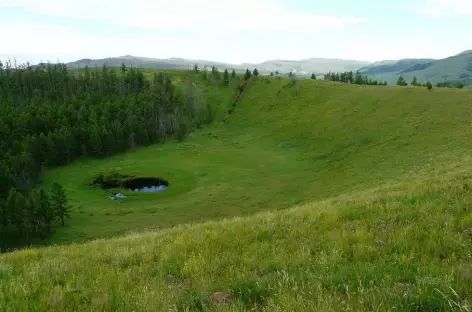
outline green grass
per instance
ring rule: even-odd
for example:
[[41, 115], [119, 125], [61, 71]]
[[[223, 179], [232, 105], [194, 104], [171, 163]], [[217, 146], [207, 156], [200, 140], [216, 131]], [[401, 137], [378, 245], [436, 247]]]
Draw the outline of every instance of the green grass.
[[[250, 217], [178, 227], [174, 229], [91, 242], [86, 244], [23, 250], [0, 256], [0, 306], [9, 311], [297, 311], [469, 311], [472, 294], [471, 237], [463, 232], [472, 225], [471, 158], [467, 158], [426, 176], [405, 176], [405, 183], [387, 185], [370, 190], [319, 201], [276, 213], [264, 213]], [[232, 294], [228, 303], [217, 305], [210, 300], [210, 295], [217, 291]]]
[[[195, 133], [183, 143], [169, 142], [140, 149], [102, 160], [81, 160], [69, 166], [49, 171], [44, 178], [47, 186], [54, 181], [64, 184], [74, 207], [71, 220], [66, 228], [58, 229], [52, 239], [53, 243], [71, 242], [157, 228], [169, 227], [184, 223], [252, 214], [259, 211], [283, 209], [305, 202], [372, 187], [430, 163], [449, 161], [449, 157], [468, 153], [472, 143], [468, 138], [472, 113], [472, 92], [438, 89], [429, 92], [424, 89], [384, 88], [348, 85], [315, 81], [300, 81], [294, 88], [284, 88], [288, 81], [273, 79], [269, 85], [261, 79], [250, 86], [243, 100], [224, 124], [221, 120]], [[109, 201], [104, 191], [91, 189], [88, 185], [96, 174], [113, 169], [124, 174], [153, 175], [170, 181], [170, 189], [156, 194], [142, 194], [128, 193], [130, 198], [120, 202]]]
[[[252, 84], [232, 115], [194, 133], [183, 143], [170, 142], [143, 148], [102, 160], [80, 160], [69, 166], [48, 171], [45, 177], [45, 187], [55, 181], [63, 183], [74, 206], [72, 220], [52, 237], [51, 243], [78, 242], [99, 237], [108, 238], [84, 243], [21, 250], [0, 256], [0, 307], [8, 311], [351, 311], [469, 311], [472, 298], [471, 236], [464, 231], [472, 227], [472, 142], [469, 138], [472, 116], [472, 92], [465, 90], [358, 86], [303, 79], [291, 88], [288, 79], [258, 79]], [[116, 170], [124, 174], [156, 175], [170, 181], [169, 190], [154, 194], [129, 194], [130, 198], [120, 202], [108, 201], [104, 192], [87, 187], [94, 175], [106, 170]], [[209, 297], [216, 290], [232, 295], [226, 304], [216, 305]], [[230, 102], [230, 92], [219, 91], [224, 99]], [[138, 232], [117, 238], [109, 238], [127, 232]]]

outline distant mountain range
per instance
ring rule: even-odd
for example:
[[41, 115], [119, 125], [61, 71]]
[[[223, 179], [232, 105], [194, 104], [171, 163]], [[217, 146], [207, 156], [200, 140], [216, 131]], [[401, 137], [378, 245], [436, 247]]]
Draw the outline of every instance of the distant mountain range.
[[472, 50], [468, 50], [456, 55], [441, 60], [429, 59], [411, 59], [389, 60], [373, 63], [363, 61], [335, 59], [315, 58], [300, 60], [272, 60], [257, 64], [251, 63], [233, 64], [202, 60], [197, 60], [177, 58], [171, 58], [163, 59], [133, 56], [128, 55], [124, 56], [99, 59], [84, 59], [66, 64], [70, 68], [96, 67], [105, 64], [109, 66], [119, 66], [123, 63], [128, 66], [148, 68], [177, 69], [190, 69], [196, 64], [201, 68], [214, 66], [221, 70], [225, 68], [234, 69], [239, 72], [249, 69], [257, 68], [261, 73], [266, 74], [277, 71], [282, 74], [292, 72], [300, 76], [307, 76], [313, 73], [320, 75], [330, 72], [359, 71], [372, 78], [394, 84], [401, 74], [407, 81], [411, 81], [415, 75], [421, 83], [428, 81], [434, 83], [448, 81], [459, 81], [470, 82], [472, 78]]
[[159, 59], [155, 58], [141, 57], [127, 55], [127, 56], [105, 58], [101, 59], [84, 59], [66, 64], [70, 68], [82, 68], [86, 66], [92, 67], [101, 66], [106, 63], [109, 66], [119, 66], [123, 63], [128, 66], [148, 68], [177, 69], [185, 69], [192, 68], [196, 63], [201, 69], [205, 66], [210, 67], [214, 66], [221, 70], [225, 68], [232, 69], [239, 71], [256, 68], [263, 73], [268, 73], [278, 71], [281, 73], [287, 73], [292, 72], [300, 75], [323, 74], [329, 71], [343, 71], [356, 70], [371, 63], [363, 61], [334, 59], [315, 58], [303, 60], [272, 60], [257, 64], [248, 63], [238, 64], [221, 63], [212, 61], [175, 58]]
[[468, 50], [453, 56], [443, 59], [438, 60], [428, 59], [406, 59], [395, 61], [385, 61], [371, 64], [359, 69], [362, 73], [376, 79], [384, 80], [393, 85], [401, 75], [410, 83], [415, 76], [421, 84], [430, 81], [434, 83], [449, 81], [452, 82], [463, 82], [467, 85], [472, 78], [472, 50]]

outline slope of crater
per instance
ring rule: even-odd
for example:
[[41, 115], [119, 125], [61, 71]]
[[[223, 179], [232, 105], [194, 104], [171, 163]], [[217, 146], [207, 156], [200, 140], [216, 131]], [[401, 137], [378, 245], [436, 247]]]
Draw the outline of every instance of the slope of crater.
[[[367, 189], [397, 178], [403, 174], [428, 166], [447, 162], [469, 154], [472, 143], [468, 138], [471, 127], [472, 107], [472, 92], [463, 90], [404, 88], [346, 85], [321, 81], [299, 80], [293, 85], [290, 79], [265, 78], [259, 77], [253, 81], [231, 115], [221, 118], [212, 126], [197, 131], [182, 143], [170, 142], [143, 148], [102, 160], [83, 160], [66, 167], [51, 170], [45, 174], [45, 186], [57, 180], [65, 186], [74, 208], [69, 226], [58, 230], [51, 240], [55, 243], [70, 242], [117, 235], [132, 231], [170, 227], [184, 223], [205, 221], [252, 214], [260, 211], [284, 209], [308, 201], [325, 198], [352, 191]], [[149, 194], [131, 193], [124, 201], [110, 201], [104, 192], [88, 187], [93, 178], [102, 171], [116, 171], [122, 174], [159, 177], [169, 181], [170, 187], [164, 192]]]

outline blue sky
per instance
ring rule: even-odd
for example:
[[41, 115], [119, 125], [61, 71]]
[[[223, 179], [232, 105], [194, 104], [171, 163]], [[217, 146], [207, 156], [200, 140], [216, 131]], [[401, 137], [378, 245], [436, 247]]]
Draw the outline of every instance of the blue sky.
[[96, 58], [125, 55], [133, 55], [162, 58], [179, 57], [236, 63], [249, 62], [260, 62], [271, 59], [299, 59], [315, 57], [353, 59], [372, 61], [406, 58], [443, 58], [471, 48], [470, 31], [472, 24], [472, 0], [328, 0], [171, 0], [80, 0], [0, 0], [0, 59], [13, 58], [34, 63], [44, 60], [72, 61], [81, 58]]

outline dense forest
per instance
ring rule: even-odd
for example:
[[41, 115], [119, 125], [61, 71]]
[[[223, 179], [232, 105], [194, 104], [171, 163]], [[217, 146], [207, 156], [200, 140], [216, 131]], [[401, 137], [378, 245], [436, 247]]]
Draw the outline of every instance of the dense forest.
[[63, 64], [41, 64], [35, 67], [27, 65], [15, 66], [0, 63], [0, 242], [7, 240], [28, 240], [47, 237], [52, 231], [53, 226], [63, 224], [69, 209], [62, 185], [55, 184], [49, 191], [37, 187], [45, 168], [68, 164], [79, 156], [96, 157], [109, 156], [137, 146], [158, 142], [170, 136], [181, 139], [189, 132], [212, 119], [211, 112], [193, 78], [198, 75], [190, 75], [181, 83], [173, 83], [170, 76], [162, 73], [155, 73], [151, 79], [147, 79], [141, 70], [122, 66], [119, 70], [106, 67], [71, 71]]

